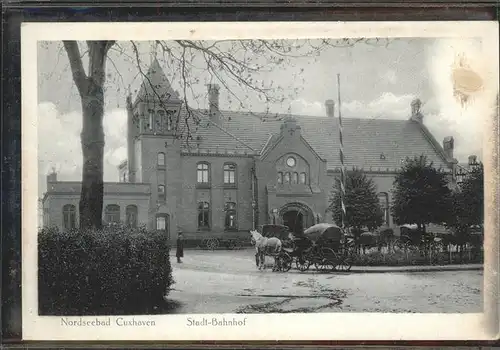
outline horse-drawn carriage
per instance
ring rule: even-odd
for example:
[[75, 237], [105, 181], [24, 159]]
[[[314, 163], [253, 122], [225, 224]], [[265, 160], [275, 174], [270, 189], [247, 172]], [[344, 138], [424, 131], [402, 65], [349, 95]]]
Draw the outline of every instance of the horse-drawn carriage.
[[283, 249], [281, 256], [281, 262], [282, 270], [289, 271], [294, 260], [296, 265], [300, 271], [307, 271], [312, 264], [317, 269], [323, 271], [333, 271], [335, 270], [348, 271], [352, 268], [351, 250], [349, 249], [351, 241], [348, 240], [341, 228], [335, 225], [325, 223], [321, 223], [313, 226], [305, 230], [302, 235], [294, 235], [293, 250]]

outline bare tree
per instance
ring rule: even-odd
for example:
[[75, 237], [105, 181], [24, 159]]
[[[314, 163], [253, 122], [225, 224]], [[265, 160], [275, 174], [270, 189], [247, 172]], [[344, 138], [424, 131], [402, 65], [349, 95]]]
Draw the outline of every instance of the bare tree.
[[[237, 101], [242, 108], [246, 108], [245, 101], [250, 94], [256, 95], [262, 103], [282, 102], [290, 97], [285, 89], [275, 85], [272, 80], [266, 79], [265, 74], [281, 67], [289, 67], [297, 59], [305, 57], [318, 57], [321, 52], [330, 47], [345, 47], [352, 46], [360, 42], [378, 44], [387, 40], [357, 38], [359, 39], [320, 40], [236, 40], [204, 41], [183, 40], [154, 42], [155, 49], [162, 57], [167, 69], [179, 74], [184, 103], [187, 113], [182, 125], [177, 126], [177, 135], [189, 141], [192, 131], [188, 120], [197, 118], [187, 103], [188, 91], [197, 99], [192, 87], [200, 81], [201, 71], [210, 76], [210, 80], [218, 83], [227, 89], [233, 101]], [[142, 68], [139, 49], [136, 42], [120, 43], [113, 41], [86, 41], [89, 66], [86, 72], [83, 65], [78, 41], [64, 41], [63, 45], [69, 59], [72, 76], [81, 100], [83, 124], [81, 135], [81, 144], [83, 156], [82, 187], [79, 207], [80, 215], [80, 228], [100, 228], [102, 224], [103, 194], [103, 158], [105, 139], [103, 126], [106, 72], [106, 64], [108, 60], [116, 67], [109, 57], [110, 50], [114, 50], [124, 57], [128, 57], [139, 70], [139, 75], [146, 79], [146, 75]], [[151, 85], [153, 94], [156, 88]]]

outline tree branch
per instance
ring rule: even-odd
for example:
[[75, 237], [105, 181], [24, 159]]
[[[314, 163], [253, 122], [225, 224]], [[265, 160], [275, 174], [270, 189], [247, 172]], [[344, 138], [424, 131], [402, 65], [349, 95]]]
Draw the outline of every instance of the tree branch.
[[67, 53], [72, 71], [73, 79], [76, 85], [81, 96], [87, 88], [87, 76], [84, 69], [78, 45], [76, 41], [63, 41], [64, 47]]

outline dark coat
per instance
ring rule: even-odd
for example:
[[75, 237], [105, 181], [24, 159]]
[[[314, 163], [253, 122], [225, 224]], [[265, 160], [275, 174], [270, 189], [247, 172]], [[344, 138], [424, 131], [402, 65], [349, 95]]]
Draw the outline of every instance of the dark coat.
[[183, 257], [184, 242], [182, 238], [178, 238], [177, 240], [176, 249], [176, 257]]

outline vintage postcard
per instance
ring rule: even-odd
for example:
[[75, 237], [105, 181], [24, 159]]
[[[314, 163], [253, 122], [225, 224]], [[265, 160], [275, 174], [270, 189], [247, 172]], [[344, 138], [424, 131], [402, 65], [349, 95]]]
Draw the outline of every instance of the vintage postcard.
[[498, 139], [498, 22], [302, 22], [222, 23], [27, 23], [22, 26], [23, 336], [25, 340], [364, 340], [493, 339], [498, 332], [498, 223], [497, 219]]

